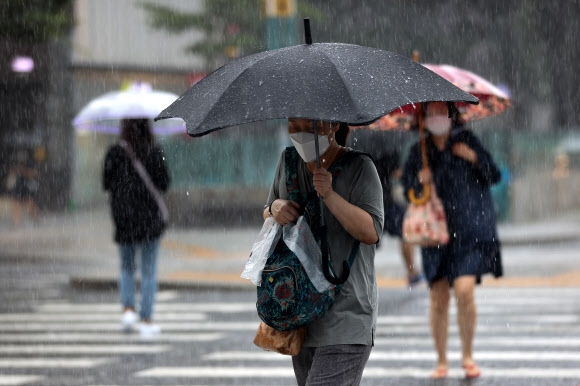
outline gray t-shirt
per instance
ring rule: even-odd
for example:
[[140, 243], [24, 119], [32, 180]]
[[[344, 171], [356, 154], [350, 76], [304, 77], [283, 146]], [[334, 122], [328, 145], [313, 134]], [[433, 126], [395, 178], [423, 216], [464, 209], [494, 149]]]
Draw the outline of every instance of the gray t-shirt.
[[[374, 262], [376, 245], [368, 245], [360, 243], [359, 251], [352, 267], [348, 280], [343, 284], [341, 292], [330, 309], [322, 318], [309, 324], [307, 337], [304, 343], [305, 347], [317, 347], [341, 344], [354, 344], [373, 345], [377, 314], [377, 288]], [[363, 209], [371, 215], [377, 233], [381, 238], [383, 226], [383, 204], [381, 183], [375, 167], [370, 157], [360, 154], [350, 160], [333, 179], [333, 190], [350, 203]], [[332, 258], [333, 267], [338, 277], [342, 273], [342, 261], [348, 260], [356, 240], [342, 227], [329, 210], [325, 207], [324, 216], [328, 232], [328, 243]], [[288, 199], [286, 187], [285, 157], [282, 152], [268, 197], [267, 206], [277, 198]], [[311, 174], [299, 156], [297, 170], [300, 192], [305, 193], [314, 191]]]

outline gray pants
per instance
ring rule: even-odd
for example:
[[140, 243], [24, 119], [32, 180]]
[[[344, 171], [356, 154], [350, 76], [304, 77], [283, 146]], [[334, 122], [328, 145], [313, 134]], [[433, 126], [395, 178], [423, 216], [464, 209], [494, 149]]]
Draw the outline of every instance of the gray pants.
[[359, 385], [361, 380], [363, 371], [365, 367], [371, 352], [372, 346], [360, 345], [334, 345], [316, 348], [310, 347], [303, 347], [299, 355], [292, 357], [293, 366], [298, 386], [352, 386]]

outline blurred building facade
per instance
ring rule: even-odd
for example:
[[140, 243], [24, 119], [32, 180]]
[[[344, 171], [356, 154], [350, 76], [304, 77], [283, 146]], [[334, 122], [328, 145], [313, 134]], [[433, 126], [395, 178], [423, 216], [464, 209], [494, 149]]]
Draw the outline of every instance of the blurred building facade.
[[[150, 27], [147, 11], [140, 6], [145, 2], [158, 4], [189, 12], [202, 12], [204, 0], [159, 0], [155, 1], [77, 0], [75, 4], [75, 27], [72, 34], [71, 70], [72, 82], [72, 111], [74, 115], [90, 100], [107, 92], [118, 90], [129, 82], [147, 82], [155, 89], [167, 91], [180, 95], [206, 74], [207, 65], [202, 58], [185, 52], [188, 46], [204, 38], [203, 33], [172, 34]], [[187, 134], [158, 137], [157, 139], [165, 150], [172, 180], [172, 185], [167, 197], [172, 220], [181, 225], [198, 225], [216, 222], [243, 223], [249, 215], [259, 221], [260, 210], [266, 198], [270, 179], [275, 167], [280, 141], [277, 136], [263, 136], [264, 125], [258, 124], [242, 129], [233, 129], [202, 138], [190, 138]], [[102, 160], [109, 145], [117, 140], [116, 135], [76, 131], [74, 167], [70, 205], [81, 208], [103, 204], [107, 198], [101, 187]]]
[[[0, 181], [5, 181], [10, 170], [18, 161], [17, 154], [24, 152], [34, 161], [39, 173], [39, 184], [38, 201], [41, 206], [52, 208], [63, 208], [68, 201], [72, 178], [72, 154], [74, 135], [68, 119], [71, 113], [71, 78], [68, 69], [68, 47], [65, 42], [59, 41], [33, 43], [4, 38], [0, 40], [0, 99], [1, 103], [0, 116]], [[6, 193], [8, 187], [3, 183], [0, 188], [0, 193]]]
[[[87, 207], [105, 204], [107, 197], [100, 186], [102, 160], [107, 147], [118, 138], [109, 134], [75, 132], [71, 124], [72, 118], [91, 99], [135, 81], [147, 82], [155, 89], [182, 94], [210, 68], [201, 57], [185, 53], [188, 45], [205, 38], [201, 31], [182, 34], [171, 34], [151, 27], [142, 4], [149, 2], [191, 12], [202, 12], [204, 0], [74, 0], [70, 17], [75, 19], [69, 38], [42, 44], [23, 44], [17, 41], [2, 40], [0, 46], [0, 99], [2, 103], [0, 118], [0, 151], [3, 155], [0, 165], [0, 177], [3, 181], [10, 166], [10, 154], [21, 148], [33, 149], [38, 156], [41, 177], [40, 204], [48, 208]], [[172, 218], [182, 224], [200, 225], [212, 218], [219, 222], [236, 223], [253, 216], [259, 221], [259, 209], [264, 202], [280, 150], [289, 143], [282, 122], [273, 122], [267, 126], [259, 123], [242, 128], [234, 128], [199, 138], [191, 138], [184, 134], [157, 138], [167, 154], [173, 184], [168, 196]], [[512, 128], [514, 120], [511, 111], [498, 120], [488, 120], [474, 126], [504, 171], [506, 177], [502, 186], [494, 188], [498, 210], [504, 220], [524, 221], [580, 209], [580, 167], [574, 161], [578, 150], [560, 146], [570, 136], [579, 132], [579, 128], [551, 131], [550, 118], [533, 117], [519, 125], [530, 124], [535, 133]], [[32, 71], [15, 71], [12, 66], [15, 58], [30, 58], [35, 65]], [[271, 40], [275, 35], [267, 34], [266, 48], [293, 43]], [[257, 17], [258, 22], [278, 28], [274, 19], [261, 20]], [[265, 0], [265, 4], [285, 2]], [[292, 30], [290, 23], [284, 28]]]

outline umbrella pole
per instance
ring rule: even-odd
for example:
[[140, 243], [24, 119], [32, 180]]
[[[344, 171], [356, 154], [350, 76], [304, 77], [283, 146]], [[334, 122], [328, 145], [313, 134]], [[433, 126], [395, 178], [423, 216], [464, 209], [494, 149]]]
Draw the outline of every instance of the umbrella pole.
[[[315, 143], [315, 147], [316, 151], [315, 152], [316, 156], [317, 168], [321, 168], [321, 164], [319, 150], [319, 146], [318, 129], [317, 120], [314, 120], [314, 127]], [[319, 196], [320, 208], [320, 225], [321, 227], [325, 227], [324, 213], [324, 204], [322, 196]]]
[[[322, 266], [323, 273], [327, 281], [335, 285], [341, 285], [348, 279], [350, 272], [350, 267], [348, 261], [343, 261], [343, 270], [341, 278], [336, 278], [330, 271], [329, 263], [330, 257], [328, 245], [327, 234], [324, 217], [324, 204], [323, 197], [319, 195], [320, 213], [320, 222], [321, 244]], [[317, 169], [321, 167], [321, 164], [319, 150], [319, 144], [317, 120], [313, 120], [314, 128]]]
[[[421, 104], [421, 109], [418, 116], [418, 121], [420, 133], [420, 143], [422, 162], [422, 168], [424, 169], [428, 168], [428, 161], [426, 144], [425, 121], [425, 105]], [[425, 204], [429, 200], [430, 194], [430, 184], [422, 184], [422, 192], [421, 196], [417, 197], [415, 190], [413, 188], [409, 189], [408, 194], [409, 201], [413, 204], [417, 205], [421, 205]]]

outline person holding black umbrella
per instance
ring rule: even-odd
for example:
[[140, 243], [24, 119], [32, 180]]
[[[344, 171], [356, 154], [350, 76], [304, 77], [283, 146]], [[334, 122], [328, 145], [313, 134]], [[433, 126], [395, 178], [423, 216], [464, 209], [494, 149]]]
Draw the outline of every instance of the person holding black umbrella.
[[430, 316], [431, 330], [438, 358], [436, 370], [432, 374], [432, 378], [446, 378], [448, 371], [447, 346], [450, 290], [453, 289], [457, 306], [457, 320], [462, 348], [462, 362], [466, 378], [477, 378], [482, 373], [474, 361], [472, 347], [476, 324], [475, 286], [481, 282], [482, 274], [491, 273], [497, 277], [502, 275], [500, 243], [497, 234], [495, 213], [489, 186], [500, 181], [500, 172], [489, 153], [473, 133], [463, 128], [461, 117], [453, 105], [443, 102], [430, 102], [425, 105], [425, 126], [429, 132], [425, 142], [429, 168], [422, 168], [421, 144], [415, 144], [411, 149], [405, 165], [402, 180], [405, 191], [412, 189], [422, 192], [422, 184], [434, 183], [445, 210], [450, 238], [448, 244], [422, 248], [423, 271], [428, 281], [430, 290]]
[[[290, 118], [287, 129], [294, 146], [286, 149], [281, 155], [263, 214], [264, 219], [271, 215], [280, 226], [297, 220], [304, 208], [304, 204], [288, 200], [286, 174], [295, 174], [302, 197], [316, 199], [322, 196], [332, 267], [337, 277], [341, 275], [340, 268], [358, 244], [358, 249], [349, 276], [332, 306], [321, 318], [309, 324], [307, 335], [300, 353], [292, 359], [298, 385], [322, 385], [359, 384], [374, 341], [377, 312], [377, 288], [374, 261], [376, 244], [380, 239], [383, 227], [383, 205], [381, 184], [372, 159], [364, 154], [338, 144], [335, 135], [340, 129], [343, 136], [346, 124]], [[317, 167], [314, 124], [318, 125], [320, 161], [322, 167]], [[317, 221], [310, 221], [313, 234], [317, 233]]]

